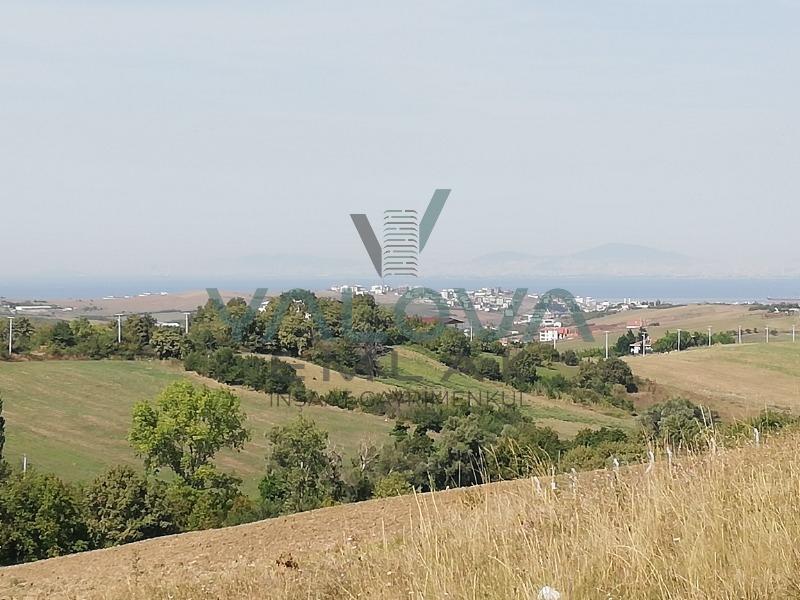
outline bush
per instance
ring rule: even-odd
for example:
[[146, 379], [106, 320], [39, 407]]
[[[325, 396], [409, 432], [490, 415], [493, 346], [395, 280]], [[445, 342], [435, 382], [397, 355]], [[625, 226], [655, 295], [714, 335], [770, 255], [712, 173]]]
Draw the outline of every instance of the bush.
[[163, 484], [151, 482], [128, 466], [121, 466], [112, 468], [92, 482], [86, 490], [85, 497], [89, 534], [94, 547], [103, 548], [179, 532], [168, 502]]
[[674, 445], [681, 443], [693, 445], [699, 442], [701, 435], [706, 428], [711, 426], [711, 421], [716, 421], [718, 417], [710, 411], [706, 411], [702, 408], [685, 399], [675, 398], [667, 402], [654, 405], [645, 410], [641, 416], [640, 421], [646, 434], [656, 440], [665, 440]]
[[638, 388], [633, 374], [628, 364], [618, 358], [610, 358], [581, 364], [577, 379], [577, 385], [582, 388], [593, 390], [601, 394], [609, 394], [614, 385], [622, 385], [630, 393], [638, 392]]
[[572, 366], [577, 366], [580, 361], [577, 354], [574, 350], [566, 350], [562, 355], [562, 359], [565, 365]]
[[411, 473], [394, 471], [379, 479], [375, 485], [374, 493], [374, 497], [379, 498], [385, 498], [403, 495], [413, 492], [413, 488], [409, 481]]
[[0, 487], [0, 565], [9, 565], [53, 557], [89, 549], [91, 545], [84, 515], [74, 489], [53, 475], [43, 475], [30, 471], [26, 474], [14, 476]]

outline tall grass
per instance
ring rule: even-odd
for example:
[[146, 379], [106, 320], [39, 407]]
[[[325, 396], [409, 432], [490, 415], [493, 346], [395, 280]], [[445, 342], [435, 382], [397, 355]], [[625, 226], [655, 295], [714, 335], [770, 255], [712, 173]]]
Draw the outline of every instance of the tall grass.
[[545, 585], [560, 591], [562, 599], [768, 599], [800, 598], [800, 436], [787, 434], [756, 446], [724, 451], [719, 449], [671, 463], [660, 461], [652, 468], [604, 472], [561, 478], [553, 491], [549, 477], [449, 492], [447, 502], [439, 495], [418, 497], [418, 514], [405, 536], [365, 548], [352, 547], [308, 561], [246, 565], [202, 584], [177, 581], [131, 588], [129, 599], [171, 598], [177, 600], [209, 598], [280, 599], [320, 598], [439, 599], [535, 599]]

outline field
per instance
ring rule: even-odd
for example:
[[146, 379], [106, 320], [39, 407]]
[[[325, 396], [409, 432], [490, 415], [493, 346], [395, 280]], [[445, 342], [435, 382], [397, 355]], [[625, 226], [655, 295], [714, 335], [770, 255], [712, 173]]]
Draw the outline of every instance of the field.
[[[157, 362], [89, 361], [48, 361], [37, 362], [0, 363], [0, 392], [4, 396], [8, 438], [6, 452], [9, 460], [19, 465], [23, 454], [27, 455], [30, 464], [43, 471], [53, 471], [68, 480], [86, 480], [101, 472], [111, 464], [142, 464], [133, 454], [126, 440], [133, 404], [142, 399], [154, 398], [164, 386], [184, 376], [213, 386], [218, 384], [186, 373], [179, 367]], [[266, 451], [265, 433], [273, 426], [288, 422], [301, 412], [299, 408], [257, 392], [237, 390], [247, 415], [252, 438], [241, 453], [222, 453], [219, 462], [223, 469], [236, 471], [245, 481], [245, 489], [253, 493], [263, 470]], [[383, 418], [329, 407], [307, 406], [301, 410], [329, 433], [333, 445], [346, 456], [354, 454], [363, 439], [382, 441], [391, 427]]]
[[[0, 390], [5, 400], [5, 415], [8, 419], [6, 455], [17, 466], [26, 454], [29, 465], [43, 471], [52, 471], [71, 481], [88, 481], [112, 464], [142, 465], [141, 460], [135, 457], [126, 440], [133, 405], [140, 400], [153, 398], [169, 383], [183, 377], [212, 386], [220, 384], [183, 371], [180, 366], [152, 361], [32, 361], [26, 362], [0, 363]], [[267, 448], [265, 433], [273, 426], [286, 423], [302, 412], [330, 433], [331, 444], [346, 458], [354, 455], [362, 441], [382, 444], [393, 424], [384, 418], [363, 413], [322, 406], [287, 406], [286, 400], [243, 389], [236, 389], [248, 418], [251, 439], [240, 453], [224, 452], [219, 457], [220, 466], [243, 477], [246, 492], [254, 494], [263, 470]], [[308, 387], [320, 393], [336, 388], [347, 389], [357, 396], [365, 392], [378, 393], [410, 385], [403, 377], [415, 378], [413, 386], [440, 386], [446, 368], [438, 362], [411, 350], [400, 348], [397, 373], [381, 381], [371, 381], [361, 378], [345, 378], [340, 374], [297, 359], [284, 359], [295, 366]], [[632, 418], [605, 415], [580, 406], [524, 395], [526, 410], [543, 425], [551, 426], [563, 436], [570, 437], [582, 428], [606, 425], [632, 427]], [[448, 389], [475, 390], [512, 397], [513, 390], [501, 384], [482, 383], [459, 373], [447, 380]]]
[[713, 454], [682, 458], [670, 467], [660, 456], [650, 474], [641, 469], [622, 471], [615, 477], [600, 472], [583, 474], [573, 490], [567, 478], [559, 478], [554, 492], [546, 479], [540, 487], [528, 480], [334, 507], [222, 530], [193, 533], [0, 570], [0, 598], [119, 598], [123, 600], [178, 600], [222, 598], [296, 600], [303, 598], [404, 600], [430, 598], [524, 600], [536, 598], [543, 586], [553, 586], [565, 600], [688, 598], [768, 600], [800, 596], [800, 549], [796, 542], [800, 534], [800, 440], [796, 435], [767, 438], [759, 448], [719, 449]]
[[644, 323], [653, 339], [658, 339], [667, 331], [673, 331], [677, 329], [706, 332], [710, 326], [714, 332], [725, 331], [736, 331], [740, 325], [743, 329], [757, 329], [759, 333], [744, 336], [744, 342], [759, 342], [765, 339], [764, 331], [768, 328], [779, 333], [777, 339], [784, 341], [791, 339], [792, 325], [796, 326], [800, 333], [800, 317], [796, 316], [777, 315], [763, 310], [750, 311], [748, 306], [740, 305], [701, 304], [659, 309], [637, 309], [600, 317], [589, 321], [595, 340], [590, 343], [578, 340], [559, 342], [559, 349], [579, 349], [592, 346], [597, 347], [604, 345], [605, 332], [609, 332], [609, 341], [612, 345], [619, 336], [625, 333], [628, 324]]
[[740, 417], [751, 415], [767, 407], [771, 407], [800, 412], [800, 343], [783, 342], [721, 346], [626, 359], [636, 375], [653, 380], [674, 395], [680, 395], [705, 404], [719, 411], [723, 416]]

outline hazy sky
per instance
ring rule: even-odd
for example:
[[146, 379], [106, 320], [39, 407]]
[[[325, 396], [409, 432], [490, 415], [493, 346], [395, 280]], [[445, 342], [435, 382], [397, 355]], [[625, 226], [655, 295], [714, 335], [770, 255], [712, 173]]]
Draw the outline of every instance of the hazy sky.
[[502, 250], [553, 254], [619, 240], [740, 263], [751, 252], [759, 263], [795, 263], [800, 257], [796, 236], [800, 215], [800, 3], [684, 0], [579, 2], [483, 1], [393, 2], [242, 2], [158, 1], [48, 2], [4, 0], [0, 5], [0, 195], [5, 253], [0, 277], [76, 273], [101, 276], [116, 268], [132, 275], [203, 272], [204, 266], [241, 255], [300, 254], [368, 261], [348, 214], [365, 211], [377, 223], [384, 208], [424, 208], [435, 187], [454, 190], [425, 252], [435, 257], [474, 256]]

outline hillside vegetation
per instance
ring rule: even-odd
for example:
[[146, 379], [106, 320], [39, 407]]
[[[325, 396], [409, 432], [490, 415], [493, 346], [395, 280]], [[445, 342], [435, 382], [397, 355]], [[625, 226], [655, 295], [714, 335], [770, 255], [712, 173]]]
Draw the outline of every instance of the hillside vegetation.
[[563, 599], [748, 598], [791, 598], [800, 595], [800, 550], [795, 543], [800, 535], [800, 438], [794, 433], [740, 449], [715, 451], [671, 463], [660, 458], [652, 470], [588, 473], [573, 483], [565, 476], [552, 491], [549, 479], [520, 481], [329, 508], [229, 529], [189, 534], [0, 570], [0, 595], [36, 598], [123, 598], [127, 600], [230, 598], [252, 599], [347, 598], [442, 598], [531, 599], [547, 584], [561, 592]]

